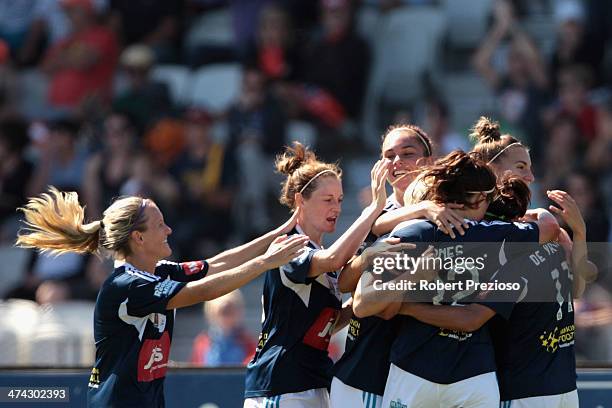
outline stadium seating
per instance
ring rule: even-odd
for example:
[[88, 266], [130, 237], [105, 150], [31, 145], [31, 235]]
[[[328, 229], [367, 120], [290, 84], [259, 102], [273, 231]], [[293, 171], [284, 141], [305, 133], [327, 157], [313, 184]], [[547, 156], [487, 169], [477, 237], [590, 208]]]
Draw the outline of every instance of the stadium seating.
[[180, 106], [185, 105], [188, 101], [188, 90], [191, 80], [191, 71], [186, 67], [182, 65], [161, 65], [153, 68], [152, 74], [152, 78], [163, 83], [167, 84], [172, 99], [174, 103]]
[[242, 74], [239, 64], [214, 64], [198, 69], [194, 74], [188, 85], [190, 93], [187, 100], [189, 105], [201, 107], [206, 109], [214, 113], [220, 113], [224, 111], [234, 102], [238, 95], [240, 87]]
[[379, 26], [381, 31], [374, 46], [374, 63], [368, 86], [365, 104], [364, 129], [367, 135], [379, 134], [378, 111], [383, 103], [397, 106], [401, 105], [405, 106], [422, 96], [425, 90], [424, 81], [425, 75], [433, 72], [438, 68], [437, 64], [446, 22], [444, 13], [437, 8], [429, 7], [421, 7], [417, 8], [405, 7], [383, 16]]

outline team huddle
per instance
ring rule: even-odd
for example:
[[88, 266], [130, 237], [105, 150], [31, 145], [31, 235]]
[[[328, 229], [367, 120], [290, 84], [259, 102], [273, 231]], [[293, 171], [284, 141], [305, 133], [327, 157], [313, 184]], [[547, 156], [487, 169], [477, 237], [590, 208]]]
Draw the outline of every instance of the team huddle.
[[[553, 203], [548, 209], [529, 209], [533, 178], [528, 148], [510, 135], [502, 135], [497, 124], [481, 117], [472, 130], [477, 142], [471, 152], [455, 151], [441, 158], [432, 157], [432, 144], [425, 132], [413, 125], [391, 126], [382, 139], [382, 157], [371, 170], [371, 202], [353, 224], [329, 248], [322, 248], [323, 234], [335, 232], [343, 198], [340, 167], [318, 160], [312, 151], [297, 143], [276, 158], [276, 169], [285, 176], [280, 201], [294, 212], [287, 222], [255, 240], [202, 261], [175, 263], [162, 260], [172, 255], [166, 239], [172, 232], [153, 200], [130, 196], [116, 200], [98, 221], [84, 224], [84, 212], [75, 193], [51, 192], [30, 200], [24, 211], [27, 228], [19, 233], [18, 245], [56, 252], [109, 252], [115, 260], [115, 268], [99, 292], [94, 315], [96, 360], [89, 383], [88, 402], [89, 407], [164, 406], [163, 381], [166, 373], [175, 309], [217, 298], [264, 274], [262, 329], [255, 355], [246, 368], [244, 408], [404, 407], [577, 407], [573, 301], [596, 276], [597, 268], [588, 259], [585, 224], [573, 198], [561, 190], [546, 192]], [[382, 274], [371, 271], [374, 259], [399, 253], [423, 258], [458, 252], [465, 257], [481, 258], [480, 267], [464, 273], [442, 267], [385, 273], [385, 283], [413, 282], [454, 283], [446, 289], [421, 290], [418, 300], [409, 289], [382, 296], [376, 285]], [[348, 325], [344, 355], [334, 365], [327, 352], [331, 336]], [[558, 215], [571, 230], [572, 239], [552, 214]], [[386, 182], [392, 186], [393, 194], [387, 198]], [[351, 295], [343, 305], [342, 293]]]

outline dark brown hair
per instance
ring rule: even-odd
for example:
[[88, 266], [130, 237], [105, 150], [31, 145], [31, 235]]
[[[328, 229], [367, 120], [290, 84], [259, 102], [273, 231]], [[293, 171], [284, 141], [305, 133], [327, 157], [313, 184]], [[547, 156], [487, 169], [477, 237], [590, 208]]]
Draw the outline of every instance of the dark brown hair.
[[524, 216], [530, 203], [531, 195], [528, 185], [519, 177], [507, 174], [498, 183], [498, 192], [496, 198], [489, 206], [487, 211], [487, 215], [504, 220], [511, 221]]
[[[300, 192], [306, 200], [318, 186], [321, 179], [325, 177], [333, 176], [341, 180], [342, 171], [337, 164], [332, 164], [319, 161], [314, 153], [299, 142], [294, 142], [292, 147], [287, 147], [284, 152], [276, 157], [275, 166], [278, 172], [287, 176], [283, 183], [280, 198], [281, 203], [291, 208], [295, 208], [295, 194]], [[326, 173], [318, 175], [325, 170]]]
[[474, 208], [475, 206], [470, 199], [474, 192], [484, 192], [496, 188], [496, 177], [490, 167], [477, 155], [464, 152], [460, 150], [455, 150], [437, 161], [432, 165], [425, 167], [422, 176], [428, 186], [424, 199], [440, 203], [456, 203], [463, 204], [467, 207]]
[[383, 145], [388, 135], [395, 131], [405, 131], [413, 134], [419, 141], [423, 147], [425, 152], [424, 157], [428, 157], [432, 156], [433, 149], [431, 140], [425, 131], [419, 127], [415, 125], [409, 124], [397, 124], [389, 126], [385, 132], [382, 137], [382, 141]]
[[[477, 141], [472, 151], [480, 154], [482, 159], [490, 165], [492, 160], [497, 160], [505, 154], [504, 149], [514, 143], [521, 143], [519, 140], [508, 134], [501, 135], [499, 123], [495, 122], [488, 118], [481, 116], [478, 121], [474, 124], [470, 137]], [[528, 147], [523, 145], [524, 149]]]

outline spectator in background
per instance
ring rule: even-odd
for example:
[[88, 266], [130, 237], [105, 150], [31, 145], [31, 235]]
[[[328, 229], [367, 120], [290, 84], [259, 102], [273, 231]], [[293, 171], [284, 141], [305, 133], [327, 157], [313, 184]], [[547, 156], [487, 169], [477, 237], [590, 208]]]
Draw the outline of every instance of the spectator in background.
[[34, 175], [28, 188], [28, 196], [33, 196], [45, 191], [48, 185], [52, 185], [64, 191], [81, 191], [83, 184], [87, 154], [79, 143], [79, 124], [73, 120], [63, 119], [52, 122], [47, 132], [43, 129], [36, 146], [38, 153], [38, 159], [36, 163]]
[[169, 174], [164, 166], [159, 165], [151, 156], [145, 152], [136, 152], [130, 164], [130, 173], [129, 177], [121, 187], [120, 192], [120, 196], [132, 196], [151, 197], [161, 209], [163, 209], [167, 219], [174, 219], [176, 216], [176, 210], [174, 207], [178, 201], [181, 192], [176, 187], [176, 183]]
[[576, 338], [576, 351], [577, 359], [601, 362], [609, 362], [612, 358], [612, 343], [609, 341], [612, 336], [612, 296], [608, 290], [597, 282], [588, 284], [583, 295], [574, 301], [575, 310]]
[[121, 187], [130, 177], [132, 162], [134, 158], [137, 140], [136, 131], [127, 114], [119, 112], [113, 112], [106, 119], [104, 123], [104, 132], [102, 136], [102, 149], [87, 160], [83, 190], [83, 195], [90, 217], [101, 218], [102, 210], [111, 204], [112, 199], [119, 196]]
[[239, 201], [245, 204], [240, 206], [237, 224], [244, 230], [240, 232], [244, 237], [261, 232], [268, 228], [270, 224], [267, 201], [268, 193], [278, 189], [278, 179], [274, 177], [273, 158], [280, 150], [285, 142], [285, 136], [287, 120], [281, 105], [271, 92], [266, 89], [266, 80], [262, 72], [253, 68], [244, 68], [241, 92], [238, 99], [228, 112], [228, 122], [230, 139], [229, 143], [235, 156], [239, 174], [240, 192]]
[[[574, 171], [566, 178], [564, 190], [574, 198], [578, 206], [584, 217], [587, 234], [587, 242], [606, 242], [610, 228], [610, 224], [608, 219], [604, 210], [605, 206], [598, 188], [597, 184], [594, 180], [594, 177], [580, 171]], [[604, 270], [604, 265], [599, 265], [600, 270]]]
[[278, 5], [271, 3], [261, 9], [256, 33], [253, 41], [247, 48], [244, 61], [248, 67], [259, 69], [268, 80], [278, 81], [295, 80], [299, 62], [299, 57], [294, 33], [292, 29], [290, 18], [286, 11]]
[[544, 113], [544, 119], [549, 127], [561, 116], [569, 116], [575, 120], [580, 131], [581, 138], [581, 142], [586, 143], [590, 143], [595, 137], [596, 129], [597, 113], [594, 105], [589, 101], [588, 94], [590, 88], [592, 84], [592, 71], [586, 66], [582, 65], [566, 66], [559, 71], [558, 85], [558, 101]]
[[[511, 3], [506, 0], [497, 0], [494, 6], [494, 24], [475, 54], [473, 58], [473, 65], [497, 95], [498, 111], [503, 127], [520, 139], [526, 141], [533, 149], [532, 154], [537, 159], [540, 155], [542, 149], [541, 142], [540, 110], [544, 107], [547, 100], [547, 90], [549, 85], [544, 60], [532, 41], [517, 23]], [[495, 52], [505, 38], [509, 38], [510, 44], [506, 61], [507, 68], [506, 72], [500, 72], [492, 66], [492, 59]]]
[[561, 70], [565, 67], [576, 65], [584, 65], [589, 67], [595, 74], [595, 84], [599, 84], [601, 80], [601, 68], [604, 51], [604, 45], [600, 38], [591, 34], [585, 24], [587, 16], [582, 2], [575, 0], [559, 0], [554, 3], [554, 12], [557, 34], [557, 40], [550, 64], [550, 77], [553, 81], [557, 81]]
[[596, 137], [589, 145], [586, 157], [587, 167], [593, 172], [601, 174], [609, 174], [612, 168], [610, 160], [612, 156], [612, 96], [608, 96], [607, 100], [597, 106], [596, 121]]
[[183, 4], [182, 0], [169, 1], [165, 0], [110, 0], [110, 6], [111, 10], [110, 23], [121, 38], [121, 42], [125, 46], [137, 43], [150, 46], [156, 56], [155, 60], [159, 63], [172, 63], [177, 61], [181, 44], [181, 26], [180, 21]]
[[185, 116], [185, 125], [184, 130], [186, 143], [185, 149], [170, 168], [170, 173], [177, 182], [176, 189], [180, 191], [180, 201], [177, 205], [179, 217], [175, 222], [175, 231], [173, 235], [181, 258], [197, 259], [195, 257], [218, 252], [231, 233], [233, 228], [231, 213], [237, 188], [237, 166], [231, 153], [226, 150], [224, 146], [214, 141], [211, 134], [212, 119], [205, 111], [189, 110]]
[[16, 209], [26, 203], [26, 189], [33, 172], [33, 165], [24, 157], [24, 150], [29, 145], [28, 126], [24, 120], [16, 119], [5, 119], [0, 122], [0, 198], [0, 242], [12, 242], [19, 227]]
[[245, 366], [254, 355], [256, 344], [255, 340], [247, 331], [244, 325], [244, 301], [242, 293], [238, 289], [212, 301], [205, 302], [203, 307], [205, 319], [208, 324], [208, 330], [198, 335], [194, 341], [192, 351], [191, 362], [197, 364], [210, 367], [227, 366]]
[[583, 150], [582, 138], [576, 121], [571, 116], [559, 116], [552, 125], [549, 134], [547, 145], [544, 152], [544, 162], [541, 168], [544, 173], [542, 181], [542, 187], [546, 190], [551, 189], [556, 189], [562, 181], [566, 179], [576, 166], [580, 164], [580, 154]]
[[[450, 121], [450, 113], [447, 104], [443, 101], [439, 99], [433, 99], [427, 102], [424, 129], [431, 140], [434, 152], [433, 156], [443, 156], [454, 150], [459, 149], [469, 152], [472, 148], [466, 137], [455, 131], [451, 128]], [[409, 120], [395, 123], [410, 123]]]
[[321, 0], [321, 32], [317, 34], [315, 40], [306, 50], [301, 68], [303, 81], [322, 88], [329, 92], [341, 105], [348, 119], [355, 121], [359, 120], [366, 87], [370, 63], [370, 53], [367, 43], [354, 31], [353, 17], [354, 11], [350, 0]]
[[95, 104], [109, 103], [111, 94], [113, 77], [117, 63], [118, 51], [118, 45], [112, 32], [105, 27], [96, 23], [95, 11], [91, 0], [61, 0], [71, 24], [71, 33], [49, 50], [43, 61], [42, 68], [50, 76], [49, 100], [55, 108], [73, 110], [86, 103]]
[[128, 82], [128, 88], [113, 101], [114, 109], [129, 114], [134, 120], [138, 130], [143, 131], [152, 123], [171, 113], [172, 107], [168, 88], [165, 83], [155, 81], [149, 76], [155, 63], [155, 56], [151, 48], [145, 45], [136, 44], [126, 48], [121, 55], [120, 64], [127, 74]]
[[14, 113], [16, 109], [17, 90], [17, 79], [10, 58], [8, 46], [3, 40], [0, 40], [0, 119], [9, 116]]
[[40, 15], [40, 1], [36, 0], [0, 0], [0, 39], [4, 40], [8, 46], [13, 59], [18, 60], [23, 48], [27, 42], [27, 38], [29, 29], [36, 17]]

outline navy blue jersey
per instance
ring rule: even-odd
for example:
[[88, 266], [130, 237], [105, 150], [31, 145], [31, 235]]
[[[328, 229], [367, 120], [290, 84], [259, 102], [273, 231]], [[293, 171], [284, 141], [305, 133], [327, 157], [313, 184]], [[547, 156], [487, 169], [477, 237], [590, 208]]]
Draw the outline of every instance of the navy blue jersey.
[[[516, 304], [508, 321], [494, 319], [491, 323], [491, 331], [495, 346], [498, 368], [498, 378], [501, 400], [504, 401], [539, 396], [567, 393], [576, 389], [576, 371], [574, 345], [574, 314], [572, 298], [573, 276], [565, 257], [565, 252], [558, 243], [551, 243], [539, 246], [536, 251], [512, 261], [500, 271], [501, 275], [507, 269], [523, 271], [529, 290], [526, 297]], [[549, 298], [551, 302], [541, 302]]]
[[88, 407], [164, 407], [163, 382], [167, 369], [174, 319], [174, 310], [166, 310], [167, 302], [182, 289], [188, 281], [197, 280], [205, 276], [209, 265], [203, 261], [176, 263], [162, 261], [156, 266], [155, 275], [139, 270], [127, 263], [117, 267], [104, 283], [98, 295], [94, 313], [94, 332], [96, 351], [96, 360], [89, 380], [88, 399]]
[[[353, 314], [350, 318], [344, 353], [334, 366], [333, 375], [338, 378], [345, 384], [361, 390], [379, 395], [383, 395], [390, 366], [389, 355], [392, 343], [395, 337], [395, 327], [394, 320], [385, 320], [375, 316], [359, 318]], [[383, 214], [401, 207], [392, 195], [387, 200]], [[379, 238], [371, 232], [366, 238], [360, 252], [375, 242]]]
[[[407, 316], [399, 316], [398, 336], [392, 345], [390, 361], [403, 370], [430, 381], [441, 384], [451, 384], [478, 375], [495, 371], [495, 359], [492, 341], [487, 324], [474, 332], [462, 332], [445, 329], [426, 324]], [[486, 251], [484, 266], [474, 274], [474, 270], [459, 275], [451, 271], [441, 271], [443, 281], [463, 279], [477, 279], [481, 282], [488, 282], [500, 268], [499, 253], [504, 251], [508, 259], [512, 259], [519, 254], [511, 252], [519, 249], [509, 245], [504, 247], [504, 242], [538, 242], [539, 232], [536, 224], [507, 223], [498, 221], [477, 223], [472, 221], [464, 236], [458, 235], [454, 240], [442, 232], [430, 221], [412, 221], [399, 226], [390, 236], [400, 237], [402, 242], [412, 242], [418, 246], [412, 253], [416, 257], [427, 248], [428, 243], [437, 242], [437, 250], [452, 249], [457, 253], [461, 250], [465, 258], [483, 256], [482, 250]], [[461, 308], [461, 304], [482, 299], [481, 293], [474, 291], [438, 291], [431, 294], [434, 303], [451, 304]], [[512, 310], [512, 302], [491, 303], [486, 304], [495, 312], [508, 318]], [[475, 243], [494, 243], [499, 241], [499, 245], [488, 244], [482, 248]], [[476, 244], [469, 246], [462, 245], [469, 242]], [[503, 282], [503, 277], [498, 275], [498, 280]]]
[[330, 371], [332, 363], [327, 351], [332, 329], [341, 306], [341, 296], [337, 287], [337, 272], [325, 273], [313, 278], [307, 276], [313, 256], [318, 250], [311, 242], [306, 252], [285, 265], [266, 272], [262, 299], [263, 307], [263, 320], [262, 329], [254, 358], [247, 366], [245, 385], [245, 398], [278, 395], [312, 389], [329, 387], [331, 383]]

